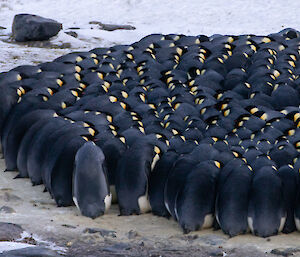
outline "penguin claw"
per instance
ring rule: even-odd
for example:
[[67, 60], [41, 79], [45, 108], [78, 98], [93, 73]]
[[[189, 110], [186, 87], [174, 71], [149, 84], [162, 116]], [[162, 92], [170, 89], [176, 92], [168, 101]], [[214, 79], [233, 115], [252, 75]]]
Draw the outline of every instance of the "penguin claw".
[[21, 178], [23, 177], [19, 174], [17, 175], [12, 179], [16, 179]]
[[183, 233], [186, 234], [187, 234], [193, 231], [197, 231], [200, 230], [201, 226], [200, 228], [200, 225], [196, 224], [198, 225], [183, 225], [185, 224], [181, 225], [182, 229], [183, 229]]
[[18, 170], [15, 169], [7, 169], [7, 168], [2, 172], [13, 172]]
[[183, 228], [183, 233], [186, 234], [190, 233], [191, 231], [192, 230], [186, 229]]
[[32, 186], [36, 186], [42, 184], [39, 182], [32, 182]]

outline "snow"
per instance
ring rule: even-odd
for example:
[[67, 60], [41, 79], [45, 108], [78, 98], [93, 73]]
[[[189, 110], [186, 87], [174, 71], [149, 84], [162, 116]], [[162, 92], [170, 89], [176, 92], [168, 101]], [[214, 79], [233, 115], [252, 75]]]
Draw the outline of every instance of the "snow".
[[66, 252], [66, 248], [57, 246], [55, 243], [43, 240], [43, 239], [36, 235], [29, 234], [29, 233], [25, 231], [21, 234], [21, 238], [16, 240], [16, 242], [8, 242], [6, 241], [0, 242], [0, 253], [2, 253], [5, 251], [7, 251], [19, 249], [30, 247], [36, 247], [36, 245], [35, 245], [24, 243], [19, 242], [23, 240], [26, 238], [32, 237], [38, 244], [38, 245], [46, 247], [50, 249], [58, 251], [58, 252], [64, 254], [62, 253]]
[[[279, 31], [290, 26], [296, 29], [300, 21], [298, 13], [300, 2], [293, 0], [267, 0], [263, 3], [259, 0], [250, 0], [246, 1], [240, 0], [231, 1], [217, 0], [174, 0], [170, 1], [156, 0], [88, 0], [83, 1], [55, 0], [0, 0], [0, 26], [5, 26], [7, 30], [0, 30], [0, 39], [7, 38], [10, 32], [14, 15], [21, 13], [30, 13], [57, 20], [63, 24], [63, 30], [50, 41], [56, 45], [70, 43], [71, 49], [48, 49], [5, 43], [0, 42], [0, 71], [6, 71], [18, 65], [29, 64], [36, 64], [40, 62], [50, 61], [59, 56], [75, 50], [82, 50], [86, 51], [96, 47], [106, 47], [118, 44], [130, 44], [151, 33], [161, 33], [165, 34], [172, 33], [195, 35], [201, 34], [210, 35], [218, 33], [223, 34], [267, 34]], [[97, 25], [89, 24], [90, 20], [113, 24], [126, 24], [135, 26], [137, 30], [119, 30], [111, 32], [100, 30]], [[76, 31], [78, 39], [64, 33], [72, 27], [80, 27]]]
[[0, 253], [5, 252], [3, 251], [8, 251], [13, 250], [20, 249], [28, 247], [35, 247], [34, 245], [26, 244], [27, 243], [11, 242], [0, 242]]
[[[20, 13], [31, 13], [54, 19], [62, 23], [65, 31], [72, 27], [81, 27], [77, 31], [79, 38], [75, 39], [61, 32], [58, 38], [65, 41], [69, 41], [77, 48], [104, 46], [115, 44], [125, 44], [132, 43], [144, 36], [153, 33], [178, 33], [195, 35], [200, 34], [210, 35], [215, 33], [228, 34], [241, 34], [245, 33], [264, 34], [275, 32], [287, 27], [293, 27], [297, 29], [300, 19], [298, 12], [300, 5], [299, 1], [289, 0], [284, 1], [276, 0], [270, 0], [266, 1], [254, 0], [245, 1], [241, 0], [230, 1], [218, 0], [204, 0], [200, 1], [194, 0], [174, 0], [170, 1], [154, 0], [97, 0], [73, 1], [72, 3], [68, 0], [0, 0], [0, 25], [10, 29], [14, 15]], [[104, 23], [127, 24], [134, 25], [138, 29], [131, 31], [118, 31], [110, 32], [98, 30], [97, 25], [90, 25], [89, 21], [99, 21]]]

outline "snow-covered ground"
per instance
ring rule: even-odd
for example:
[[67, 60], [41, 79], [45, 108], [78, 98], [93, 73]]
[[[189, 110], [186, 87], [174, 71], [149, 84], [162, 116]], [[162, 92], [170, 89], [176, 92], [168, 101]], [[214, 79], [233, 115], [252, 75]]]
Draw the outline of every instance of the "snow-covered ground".
[[[300, 19], [299, 12], [300, 2], [296, 0], [250, 0], [246, 1], [242, 0], [229, 1], [219, 0], [174, 0], [170, 1], [158, 0], [77, 0], [72, 1], [66, 0], [0, 0], [0, 25], [8, 29], [0, 31], [0, 35], [9, 33], [14, 15], [20, 13], [31, 13], [54, 19], [62, 23], [64, 28], [56, 38], [52, 40], [53, 43], [66, 42], [70, 43], [73, 49], [83, 49], [87, 50], [96, 47], [132, 43], [151, 33], [179, 33], [193, 35], [202, 34], [211, 35], [216, 33], [225, 34], [267, 34], [279, 31], [290, 26], [296, 29], [300, 27]], [[59, 55], [69, 52], [69, 49], [46, 51], [32, 47], [29, 49], [23, 46], [16, 46], [0, 43], [0, 71], [8, 70], [17, 64], [32, 63], [50, 60]], [[127, 24], [135, 26], [137, 30], [121, 30], [110, 32], [98, 29], [97, 25], [90, 25], [89, 21], [98, 21], [103, 23], [122, 24]], [[78, 38], [76, 39], [64, 33], [64, 31], [70, 31], [70, 27], [80, 27], [76, 31]], [[11, 63], [11, 59], [17, 60]]]
[[[108, 42], [113, 43], [127, 43], [135, 41], [144, 36], [151, 33], [171, 33], [196, 34], [204, 34], [225, 33], [232, 34], [253, 33], [264, 34], [280, 30], [286, 27], [295, 27], [299, 26], [300, 22], [299, 12], [300, 2], [293, 0], [267, 0], [263, 1], [257, 0], [250, 0], [246, 1], [242, 0], [229, 1], [219, 0], [174, 0], [170, 1], [158, 0], [87, 0], [83, 1], [77, 0], [72, 1], [66, 0], [0, 0], [0, 25], [10, 27], [14, 15], [18, 13], [32, 13], [55, 19], [63, 23], [65, 30], [70, 27], [77, 27], [84, 28], [80, 32], [80, 38], [90, 39], [99, 37]], [[90, 30], [91, 26], [88, 22], [95, 20], [105, 23], [117, 23], [134, 25], [137, 29], [133, 31], [104, 32], [96, 29]]]

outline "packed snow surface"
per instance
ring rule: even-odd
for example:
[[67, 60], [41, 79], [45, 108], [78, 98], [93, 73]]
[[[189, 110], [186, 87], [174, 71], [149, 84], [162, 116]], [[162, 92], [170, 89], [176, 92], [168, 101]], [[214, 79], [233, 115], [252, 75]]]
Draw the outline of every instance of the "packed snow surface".
[[[298, 13], [300, 2], [293, 0], [268, 0], [264, 1], [256, 0], [245, 1], [241, 0], [230, 1], [218, 0], [174, 0], [170, 1], [156, 0], [88, 0], [82, 1], [76, 0], [72, 1], [66, 0], [0, 0], [0, 25], [6, 27], [10, 30], [14, 15], [20, 13], [31, 13], [54, 19], [62, 23], [65, 31], [78, 26], [78, 39], [72, 39], [63, 33], [58, 36], [71, 41], [75, 47], [86, 47], [108, 46], [114, 44], [124, 44], [132, 43], [151, 33], [175, 33], [193, 35], [202, 34], [211, 35], [216, 33], [225, 34], [266, 34], [279, 31], [289, 26], [299, 30], [300, 18]], [[98, 21], [103, 23], [122, 24], [134, 25], [137, 29], [130, 31], [122, 30], [111, 32], [99, 30], [96, 25], [89, 24], [90, 21]]]

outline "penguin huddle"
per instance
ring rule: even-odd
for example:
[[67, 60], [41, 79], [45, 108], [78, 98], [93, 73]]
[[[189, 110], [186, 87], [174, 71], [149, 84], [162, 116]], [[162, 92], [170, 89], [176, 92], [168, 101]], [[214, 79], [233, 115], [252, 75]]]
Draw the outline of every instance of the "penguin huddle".
[[221, 35], [204, 36], [166, 35], [156, 34], [150, 35], [131, 45], [119, 45], [108, 48], [96, 48], [88, 52], [75, 52], [59, 57], [53, 61], [35, 66], [20, 66], [0, 75], [0, 131], [2, 151], [8, 171], [18, 171], [18, 177], [31, 179], [33, 185], [43, 184], [58, 206], [69, 206], [75, 204], [84, 216], [95, 218], [105, 213], [113, 202], [117, 202], [121, 215], [139, 214], [151, 211], [155, 215], [175, 218], [185, 233], [209, 227], [219, 228], [231, 237], [250, 231], [257, 236], [265, 237], [300, 230], [300, 192], [299, 188], [300, 148], [300, 86], [300, 33], [291, 28], [266, 36], [246, 35], [235, 36]]

